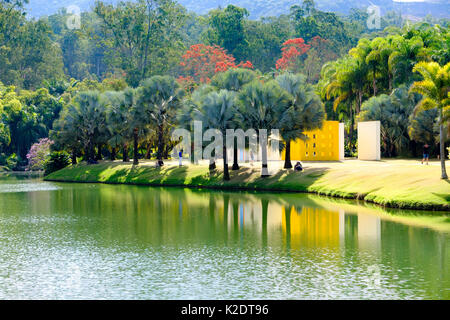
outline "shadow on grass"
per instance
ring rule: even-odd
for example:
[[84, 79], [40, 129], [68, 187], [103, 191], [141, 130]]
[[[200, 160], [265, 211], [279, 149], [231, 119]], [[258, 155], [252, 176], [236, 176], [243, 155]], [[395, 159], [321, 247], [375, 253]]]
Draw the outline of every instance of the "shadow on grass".
[[450, 203], [450, 194], [446, 194], [432, 193], [432, 194], [441, 198], [447, 202]]

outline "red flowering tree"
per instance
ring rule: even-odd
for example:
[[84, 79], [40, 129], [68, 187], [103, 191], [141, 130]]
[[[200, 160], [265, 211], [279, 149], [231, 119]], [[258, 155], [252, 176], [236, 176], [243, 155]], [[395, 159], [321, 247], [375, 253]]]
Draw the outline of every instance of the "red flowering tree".
[[285, 71], [287, 70], [296, 72], [298, 68], [299, 62], [298, 58], [304, 55], [309, 50], [311, 46], [305, 43], [304, 38], [296, 38], [294, 39], [290, 39], [283, 43], [282, 52], [282, 57], [276, 63], [276, 69], [281, 71]]
[[202, 44], [198, 44], [190, 47], [182, 57], [180, 64], [183, 67], [184, 75], [179, 77], [179, 81], [182, 85], [186, 84], [190, 86], [194, 83], [208, 83], [215, 73], [223, 72], [231, 68], [254, 68], [250, 61], [240, 63], [236, 65], [234, 57], [226, 53], [226, 50], [216, 45], [210, 46]]

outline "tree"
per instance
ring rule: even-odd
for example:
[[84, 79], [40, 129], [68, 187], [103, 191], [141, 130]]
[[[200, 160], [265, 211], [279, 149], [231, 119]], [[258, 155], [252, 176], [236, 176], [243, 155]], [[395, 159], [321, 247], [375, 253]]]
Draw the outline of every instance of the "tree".
[[163, 164], [164, 144], [164, 134], [168, 132], [166, 128], [170, 127], [175, 119], [177, 109], [180, 105], [184, 92], [179, 86], [175, 78], [168, 76], [154, 76], [144, 81], [138, 90], [137, 104], [140, 110], [139, 112], [145, 120], [154, 127], [157, 133], [158, 139], [157, 158], [160, 164]]
[[202, 121], [205, 128], [210, 129], [216, 129], [220, 131], [222, 135], [222, 143], [224, 174], [223, 179], [226, 181], [230, 180], [227, 156], [226, 137], [227, 139], [226, 130], [234, 127], [233, 123], [236, 112], [236, 92], [221, 90], [218, 92], [211, 92], [204, 97], [201, 107], [195, 110], [195, 116], [198, 120]]
[[408, 133], [410, 138], [415, 141], [423, 143], [427, 143], [432, 145], [439, 141], [439, 126], [437, 122], [438, 116], [438, 109], [430, 109], [428, 110], [419, 110], [415, 113], [411, 114], [410, 121], [408, 128]]
[[58, 45], [52, 41], [50, 28], [44, 20], [27, 20], [21, 4], [24, 1], [12, 1], [6, 4], [2, 1], [0, 5], [0, 41], [0, 81], [9, 85], [14, 85], [20, 88], [33, 89], [42, 86], [45, 79], [61, 79], [63, 76], [63, 67], [61, 51]]
[[33, 144], [30, 149], [27, 155], [28, 163], [28, 169], [33, 170], [43, 170], [45, 163], [46, 159], [50, 153], [50, 147], [54, 142], [47, 138], [39, 139], [38, 143]]
[[421, 94], [423, 98], [416, 107], [419, 110], [437, 109], [439, 113], [438, 121], [439, 125], [441, 173], [441, 179], [448, 179], [445, 166], [445, 134], [444, 125], [450, 113], [450, 97], [449, 93], [450, 83], [450, 62], [441, 67], [437, 62], [419, 62], [414, 66], [413, 71], [418, 73], [423, 77], [422, 81], [414, 82], [410, 90]]
[[240, 63], [236, 66], [235, 59], [232, 55], [227, 54], [225, 50], [217, 45], [209, 46], [202, 44], [197, 44], [190, 47], [182, 57], [180, 64], [183, 68], [184, 74], [181, 78], [181, 80], [186, 79], [191, 79], [196, 82], [205, 83], [209, 83], [212, 77], [217, 73], [224, 72], [230, 68], [248, 68], [252, 69], [253, 65], [249, 61]]
[[69, 107], [65, 118], [71, 126], [70, 129], [78, 131], [77, 135], [85, 151], [86, 160], [90, 163], [95, 162], [95, 157], [94, 148], [101, 134], [106, 128], [106, 111], [107, 101], [99, 92], [95, 91], [81, 92], [76, 96]]
[[109, 131], [109, 138], [108, 143], [111, 148], [111, 160], [115, 160], [118, 148], [122, 148], [123, 162], [128, 162], [128, 145], [132, 138], [134, 129], [132, 115], [132, 109], [134, 105], [135, 97], [134, 89], [127, 89], [123, 92], [106, 92], [105, 97], [108, 101], [109, 106], [107, 110], [106, 117], [107, 128]]
[[306, 44], [305, 43], [304, 39], [300, 38], [293, 39], [289, 39], [283, 43], [282, 52], [282, 57], [276, 63], [276, 70], [286, 71], [299, 72], [299, 65], [298, 58], [302, 56], [309, 50], [311, 46]]
[[292, 141], [298, 138], [305, 140], [304, 131], [316, 129], [322, 127], [325, 115], [324, 107], [320, 98], [315, 92], [314, 87], [306, 82], [306, 77], [302, 75], [282, 74], [275, 79], [281, 87], [290, 94], [291, 100], [289, 105], [286, 105], [287, 109], [281, 109], [278, 126], [282, 137], [285, 143], [285, 161], [284, 168], [288, 169], [292, 168], [292, 164], [290, 160], [290, 146]]
[[[235, 68], [227, 70], [226, 72], [216, 74], [213, 78], [211, 82], [212, 85], [218, 88], [236, 92], [239, 92], [243, 86], [255, 80], [257, 76], [256, 73], [248, 69]], [[238, 157], [238, 150], [236, 141], [234, 141], [233, 154], [233, 163], [232, 170], [239, 170]], [[235, 121], [233, 128], [234, 128], [238, 125]]]
[[185, 20], [185, 9], [172, 0], [140, 0], [136, 2], [119, 2], [115, 7], [97, 0], [94, 10], [103, 23], [103, 32], [107, 48], [107, 59], [112, 66], [124, 70], [128, 84], [136, 87], [142, 80], [152, 75], [160, 73], [170, 68], [179, 57], [180, 35], [179, 29]]
[[239, 101], [240, 121], [245, 128], [252, 128], [257, 130], [259, 142], [262, 154], [262, 165], [261, 176], [265, 177], [269, 176], [267, 161], [267, 138], [260, 135], [259, 129], [264, 129], [268, 131], [273, 129], [277, 129], [280, 111], [287, 109], [291, 102], [291, 98], [289, 94], [279, 86], [276, 81], [272, 80], [265, 83], [258, 81], [254, 81], [244, 86], [238, 96]]
[[372, 121], [379, 120], [381, 123], [381, 137], [382, 149], [385, 154], [390, 157], [397, 155], [404, 154], [408, 147], [409, 139], [408, 132], [409, 118], [414, 108], [416, 101], [414, 95], [408, 93], [408, 91], [405, 87], [401, 87], [394, 90], [390, 96], [384, 94], [371, 98], [363, 103], [362, 109], [357, 120], [362, 121]]
[[238, 59], [242, 60], [245, 54], [246, 44], [244, 29], [244, 20], [249, 14], [247, 10], [233, 5], [229, 5], [224, 9], [217, 9], [209, 11], [209, 24], [211, 28], [207, 33], [207, 38], [210, 44], [215, 44], [224, 48], [232, 55]]
[[407, 39], [401, 36], [395, 36], [392, 40], [392, 45], [394, 50], [389, 57], [389, 65], [392, 70], [394, 78], [394, 84], [400, 84], [404, 83], [409, 84], [413, 81], [413, 68], [416, 63], [421, 60], [426, 59], [426, 50], [423, 49], [424, 45], [423, 40], [419, 37], [414, 37], [410, 39]]

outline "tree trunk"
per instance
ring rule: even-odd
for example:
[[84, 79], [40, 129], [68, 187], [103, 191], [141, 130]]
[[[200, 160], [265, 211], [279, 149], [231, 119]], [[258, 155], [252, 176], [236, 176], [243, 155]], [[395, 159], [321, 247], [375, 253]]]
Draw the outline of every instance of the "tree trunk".
[[376, 82], [376, 68], [374, 65], [373, 70], [373, 96], [376, 96], [377, 91]]
[[128, 154], [128, 145], [124, 145], [123, 148], [123, 162], [127, 162], [129, 161]]
[[389, 93], [392, 93], [392, 76], [390, 72], [388, 72], [388, 79]]
[[164, 164], [162, 160], [164, 144], [163, 137], [163, 128], [161, 124], [158, 128], [158, 146], [157, 155], [157, 159], [161, 166]]
[[111, 151], [111, 153], [110, 160], [113, 161], [116, 159], [116, 147], [113, 147]]
[[209, 166], [209, 170], [213, 170], [216, 169], [215, 157], [213, 155], [210, 159]]
[[216, 156], [215, 153], [215, 149], [211, 152], [214, 154], [212, 154], [210, 159], [209, 160], [209, 170], [213, 170], [216, 169], [215, 156]]
[[149, 160], [150, 158], [151, 160], [151, 145], [150, 142], [147, 146], [145, 158]]
[[262, 151], [262, 162], [261, 177], [267, 177], [269, 176], [267, 160], [268, 157], [267, 152], [267, 139], [264, 137], [260, 143]]
[[439, 124], [440, 134], [440, 152], [441, 172], [441, 178], [444, 179], [448, 179], [448, 177], [446, 172], [445, 159], [446, 161], [445, 150], [445, 136], [446, 132], [444, 130], [444, 125], [442, 122], [443, 112], [443, 108], [440, 108]]
[[291, 142], [289, 139], [287, 142], [286, 140], [285, 158], [284, 168], [286, 169], [290, 169], [292, 168], [291, 157]]
[[[353, 152], [353, 145], [354, 127], [354, 120], [352, 106], [350, 106], [350, 124], [349, 137], [349, 141], [350, 151]], [[354, 155], [350, 155], [351, 157]]]
[[99, 144], [97, 146], [97, 153], [96, 160], [102, 160], [102, 146], [103, 145]]
[[92, 142], [89, 142], [88, 145], [87, 152], [87, 156], [88, 162], [92, 162], [96, 159], [95, 158], [94, 146]]
[[138, 128], [134, 128], [133, 134], [134, 142], [134, 156], [133, 165], [137, 165], [139, 164], [138, 155]]
[[234, 144], [233, 153], [233, 163], [232, 170], [239, 170], [240, 166], [239, 168], [238, 159], [238, 149], [237, 144]]
[[224, 142], [223, 149], [223, 157], [224, 175], [223, 177], [224, 181], [229, 181], [230, 179], [228, 164], [227, 159], [227, 152], [225, 143]]
[[74, 151], [76, 150], [72, 151], [71, 158], [72, 165], [76, 165], [77, 164], [77, 160], [76, 151]]

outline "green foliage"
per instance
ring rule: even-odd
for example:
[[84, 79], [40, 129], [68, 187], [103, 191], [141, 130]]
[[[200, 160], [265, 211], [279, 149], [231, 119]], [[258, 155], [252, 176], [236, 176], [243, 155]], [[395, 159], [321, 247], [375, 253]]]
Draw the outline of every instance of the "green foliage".
[[54, 152], [50, 153], [49, 157], [45, 162], [45, 175], [47, 175], [54, 172], [62, 169], [70, 165], [70, 156], [67, 152], [63, 151], [52, 151]]
[[155, 0], [147, 1], [142, 0], [135, 2], [119, 2], [116, 6], [97, 1], [94, 11], [102, 21], [101, 30], [106, 48], [105, 57], [109, 64], [115, 68], [123, 71], [129, 84], [135, 87], [144, 79], [152, 75], [161, 73], [168, 70], [179, 59], [182, 47], [179, 40], [181, 39], [180, 30], [185, 18], [185, 9], [172, 0]]
[[46, 79], [59, 79], [63, 77], [63, 65], [61, 57], [61, 51], [59, 47], [53, 43], [50, 37], [50, 29], [47, 23], [42, 20], [27, 20], [20, 6], [6, 6], [0, 2], [0, 25], [1, 29], [0, 36], [0, 81], [8, 85], [14, 85], [22, 88], [31, 89], [41, 87]]
[[403, 87], [397, 89], [389, 96], [384, 94], [371, 98], [365, 102], [362, 106], [361, 112], [358, 117], [358, 121], [368, 121], [379, 120], [381, 123], [381, 145], [383, 154], [390, 157], [398, 155], [406, 155], [409, 142], [408, 130], [409, 118], [415, 107], [417, 101], [413, 95], [408, 93], [407, 89]]
[[419, 142], [423, 143], [427, 143], [433, 145], [437, 143], [439, 139], [439, 129], [437, 123], [438, 113], [438, 109], [432, 109], [428, 110], [421, 110], [416, 113], [411, 114], [410, 121], [408, 128], [408, 132], [410, 139]]

